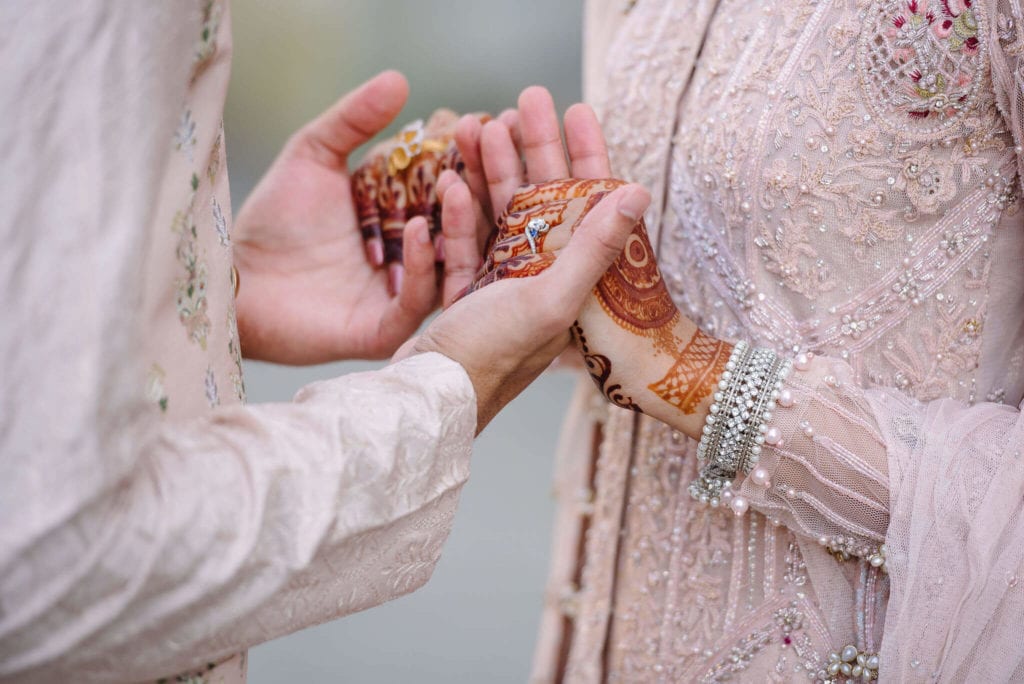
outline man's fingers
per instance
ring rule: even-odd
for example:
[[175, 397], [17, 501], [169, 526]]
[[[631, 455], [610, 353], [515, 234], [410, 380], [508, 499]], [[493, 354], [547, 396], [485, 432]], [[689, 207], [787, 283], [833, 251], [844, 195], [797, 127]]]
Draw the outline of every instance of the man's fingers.
[[444, 240], [444, 278], [442, 288], [442, 305], [446, 307], [454, 300], [455, 296], [472, 282], [480, 266], [481, 259], [477, 241], [477, 218], [473, 205], [473, 198], [466, 184], [457, 180], [445, 188], [442, 207], [442, 228]]
[[567, 110], [564, 118], [566, 142], [573, 177], [586, 179], [593, 178], [605, 178], [612, 175], [604, 136], [597, 118], [592, 108], [585, 104], [575, 104]]
[[465, 181], [485, 212], [490, 216], [494, 216], [493, 210], [490, 204], [490, 199], [480, 145], [483, 126], [478, 116], [469, 114], [464, 116], [458, 121], [455, 131], [455, 142], [464, 165], [463, 170]]
[[480, 146], [484, 170], [492, 208], [500, 213], [509, 202], [516, 190], [523, 182], [523, 173], [522, 164], [508, 129], [499, 121], [491, 121], [483, 126]]
[[403, 340], [414, 332], [427, 315], [433, 310], [437, 296], [437, 288], [434, 249], [430, 239], [428, 223], [425, 217], [419, 216], [409, 220], [405, 227], [403, 239], [403, 275], [395, 298], [391, 300], [381, 319], [381, 339]]
[[[480, 197], [471, 191], [471, 203], [476, 229], [477, 255], [482, 254], [489, 238], [494, 228], [494, 223], [483, 206], [481, 206]], [[455, 171], [445, 170], [438, 181], [438, 197], [443, 209], [444, 198], [447, 190], [457, 184], [465, 184]], [[438, 259], [444, 261], [444, 255], [439, 248]], [[443, 245], [444, 238], [442, 234], [438, 239], [440, 245]]]
[[524, 90], [518, 99], [519, 111], [519, 126], [522, 137], [522, 146], [529, 182], [538, 183], [568, 177], [569, 172], [562, 143], [559, 122], [552, 97], [545, 88], [534, 86]]
[[578, 310], [586, 296], [613, 262], [621, 253], [633, 229], [650, 203], [650, 194], [638, 185], [627, 185], [605, 196], [584, 218], [567, 246], [562, 250], [557, 262], [547, 276], [552, 282], [550, 286], [562, 301], [572, 301], [572, 310]]
[[376, 135], [394, 120], [404, 105], [408, 96], [409, 86], [404, 76], [396, 71], [386, 71], [371, 79], [343, 97], [338, 102], [300, 131], [300, 138], [313, 145], [314, 152], [325, 152], [330, 155], [329, 163], [336, 166], [344, 166], [348, 156], [354, 149]]
[[518, 152], [522, 155], [522, 139], [519, 121], [519, 114], [517, 109], [511, 108], [504, 111], [496, 118], [508, 128], [514, 144]]

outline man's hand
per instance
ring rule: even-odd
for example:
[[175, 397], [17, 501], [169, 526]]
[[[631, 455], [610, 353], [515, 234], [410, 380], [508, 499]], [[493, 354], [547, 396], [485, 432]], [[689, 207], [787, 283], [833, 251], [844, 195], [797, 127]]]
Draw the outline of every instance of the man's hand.
[[[434, 250], [424, 220], [408, 224], [404, 242], [404, 273], [395, 296], [389, 294], [387, 272], [368, 264], [352, 198], [348, 159], [351, 152], [387, 126], [398, 115], [408, 96], [408, 84], [401, 74], [391, 71], [382, 73], [353, 91], [293, 136], [240, 211], [235, 225], [235, 261], [241, 278], [237, 307], [242, 350], [246, 357], [290, 364], [310, 364], [350, 358], [380, 359], [390, 356], [416, 329], [437, 304], [439, 296]], [[460, 234], [460, 223], [445, 231], [446, 272], [454, 274], [447, 290], [462, 289], [480, 261], [474, 224]]]
[[[609, 193], [588, 211], [571, 237], [567, 234], [559, 248], [537, 254], [525, 253], [485, 269], [470, 294], [454, 303], [417, 338], [396, 355], [396, 360], [410, 353], [437, 351], [459, 362], [469, 375], [476, 391], [478, 407], [478, 433], [506, 405], [537, 377], [567, 345], [570, 339], [569, 329], [599, 279], [621, 253], [627, 239], [651, 199], [649, 193], [638, 186], [626, 186]], [[442, 212], [449, 212], [459, 205], [463, 224], [474, 225], [469, 190], [460, 182], [458, 194], [445, 201]], [[454, 224], [445, 214], [442, 221]]]

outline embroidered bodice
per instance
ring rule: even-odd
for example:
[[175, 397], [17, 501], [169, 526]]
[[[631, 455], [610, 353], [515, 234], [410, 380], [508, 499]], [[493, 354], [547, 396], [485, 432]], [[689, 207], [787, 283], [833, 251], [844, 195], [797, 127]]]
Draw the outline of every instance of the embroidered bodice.
[[[1024, 392], [1024, 268], [1014, 124], [992, 75], [992, 59], [1009, 60], [1018, 41], [1010, 14], [971, 0], [852, 0], [748, 3], [737, 0], [641, 0], [623, 17], [604, 56], [606, 80], [598, 100], [616, 174], [654, 189], [656, 200], [648, 215], [662, 270], [681, 309], [711, 334], [789, 351], [808, 351], [843, 363], [843, 381], [860, 388], [886, 388], [923, 402], [944, 398], [1017, 404]], [[864, 562], [839, 562], [813, 541], [792, 532], [785, 517], [743, 516], [699, 507], [684, 491], [695, 470], [694, 443], [647, 418], [598, 406], [588, 414], [604, 425], [595, 474], [562, 472], [559, 487], [575, 500], [580, 486], [594, 488], [585, 505], [567, 502], [582, 522], [563, 512], [558, 535], [587, 537], [577, 587], [557, 558], [551, 598], [574, 618], [564, 671], [570, 681], [718, 681], [737, 676], [745, 681], [812, 679], [831, 649], [849, 642], [871, 651], [879, 647], [888, 593], [888, 579]], [[621, 8], [593, 2], [590, 12], [620, 12]], [[536, 678], [546, 678], [542, 645]]]

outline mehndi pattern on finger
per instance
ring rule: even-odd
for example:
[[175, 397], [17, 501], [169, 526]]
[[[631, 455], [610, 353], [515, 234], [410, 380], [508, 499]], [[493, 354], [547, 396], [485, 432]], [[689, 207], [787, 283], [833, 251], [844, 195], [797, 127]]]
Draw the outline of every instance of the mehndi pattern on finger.
[[360, 228], [364, 240], [369, 240], [375, 238], [382, 238], [380, 211], [378, 203], [378, 196], [381, 181], [384, 176], [384, 160], [380, 157], [374, 157], [354, 172], [353, 177], [353, 195], [359, 220]]
[[499, 264], [494, 268], [485, 272], [452, 301], [456, 301], [486, 286], [499, 281], [511, 278], [524, 278], [538, 275], [551, 266], [556, 261], [556, 255], [552, 253], [545, 253], [531, 254], [527, 253], [507, 260]]
[[401, 263], [403, 244], [402, 236], [407, 218], [407, 191], [404, 179], [398, 176], [387, 175], [378, 193], [381, 217], [382, 232], [384, 241], [384, 257], [385, 263]]
[[[437, 192], [437, 181], [444, 170], [451, 169], [462, 175], [464, 165], [454, 141], [454, 127], [458, 116], [449, 110], [437, 110], [425, 125], [421, 120], [405, 126], [395, 137], [373, 148], [362, 165], [352, 175], [352, 188], [364, 240], [383, 239], [384, 263], [402, 263], [403, 235], [406, 220], [418, 216], [426, 217], [431, 238], [441, 232], [441, 207]], [[481, 114], [482, 121], [489, 118]]]
[[598, 192], [608, 192], [627, 183], [614, 179], [565, 179], [543, 183], [526, 185], [517, 190], [505, 211], [498, 219], [499, 228], [503, 227], [508, 216], [528, 209], [535, 206], [549, 203], [555, 201], [586, 197]]

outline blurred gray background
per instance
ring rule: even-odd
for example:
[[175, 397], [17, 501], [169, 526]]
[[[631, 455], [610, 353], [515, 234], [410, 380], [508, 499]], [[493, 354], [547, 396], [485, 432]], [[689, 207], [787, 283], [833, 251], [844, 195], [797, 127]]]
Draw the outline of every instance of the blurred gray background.
[[[561, 109], [580, 99], [581, 1], [520, 0], [516, 2], [369, 0], [245, 0], [233, 3], [234, 67], [225, 120], [234, 207], [236, 211], [289, 134], [348, 90], [384, 68], [397, 68], [408, 76], [413, 89], [406, 109], [393, 128], [443, 106], [460, 111], [498, 111], [513, 105], [520, 90], [531, 83], [549, 87]], [[420, 591], [386, 605], [271, 642], [250, 651], [249, 675], [251, 684], [286, 682], [524, 682], [527, 678], [542, 601], [554, 507], [550, 494], [555, 443], [574, 380], [566, 373], [550, 373], [540, 379], [492, 423], [476, 443], [472, 478], [464, 491], [455, 526], [433, 579]], [[248, 362], [245, 369], [250, 402], [288, 400], [303, 383], [376, 366], [370, 363], [354, 362], [298, 369]]]

